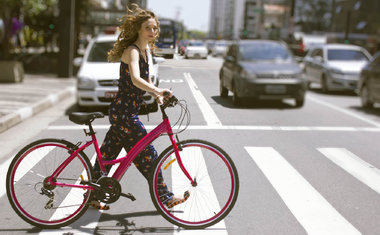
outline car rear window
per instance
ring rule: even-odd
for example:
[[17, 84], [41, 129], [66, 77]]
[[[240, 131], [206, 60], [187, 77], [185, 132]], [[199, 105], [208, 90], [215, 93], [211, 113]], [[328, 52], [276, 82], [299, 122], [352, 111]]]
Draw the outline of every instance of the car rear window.
[[254, 43], [250, 44], [244, 44], [240, 46], [239, 53], [242, 60], [250, 61], [265, 60], [287, 60], [291, 58], [292, 57], [289, 51], [283, 46], [279, 44], [271, 43]]
[[343, 49], [329, 49], [327, 53], [327, 59], [331, 61], [368, 61], [369, 58], [361, 51], [357, 50]]
[[112, 49], [113, 47], [114, 42], [96, 42], [98, 43], [94, 43], [93, 47], [92, 47], [89, 55], [87, 61], [90, 62], [107, 62], [107, 55], [108, 51]]

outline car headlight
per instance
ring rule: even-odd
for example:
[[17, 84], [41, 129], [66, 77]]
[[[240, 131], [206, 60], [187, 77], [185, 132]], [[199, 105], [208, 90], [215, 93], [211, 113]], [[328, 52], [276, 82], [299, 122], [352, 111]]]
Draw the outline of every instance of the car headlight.
[[96, 81], [92, 79], [82, 77], [78, 77], [77, 85], [78, 89], [87, 90], [94, 90], [96, 85]]
[[254, 79], [258, 78], [256, 76], [256, 74], [250, 73], [243, 69], [243, 71], [242, 69], [240, 75], [242, 78], [249, 79]]

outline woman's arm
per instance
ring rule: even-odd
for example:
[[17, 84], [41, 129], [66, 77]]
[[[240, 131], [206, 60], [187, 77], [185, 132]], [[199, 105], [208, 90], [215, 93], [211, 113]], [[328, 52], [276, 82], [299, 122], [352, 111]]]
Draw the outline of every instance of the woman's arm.
[[152, 93], [156, 95], [161, 95], [163, 89], [160, 89], [156, 87], [151, 83], [147, 82], [147, 81], [140, 77], [139, 58], [139, 51], [135, 48], [131, 46], [124, 50], [121, 60], [129, 65], [130, 74], [133, 84], [137, 87], [145, 91]]

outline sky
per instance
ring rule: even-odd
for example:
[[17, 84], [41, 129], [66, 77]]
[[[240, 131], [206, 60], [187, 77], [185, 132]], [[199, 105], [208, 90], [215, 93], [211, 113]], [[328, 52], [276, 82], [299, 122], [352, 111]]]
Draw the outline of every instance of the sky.
[[183, 21], [184, 24], [188, 30], [195, 30], [208, 31], [209, 24], [210, 4], [210, 0], [147, 0], [147, 8], [151, 10], [160, 17], [165, 17], [173, 19], [176, 19], [178, 14], [179, 21]]

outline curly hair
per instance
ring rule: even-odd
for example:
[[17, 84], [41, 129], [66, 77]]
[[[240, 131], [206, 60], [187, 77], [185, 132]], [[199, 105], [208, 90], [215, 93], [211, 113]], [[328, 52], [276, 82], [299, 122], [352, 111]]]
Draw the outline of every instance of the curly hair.
[[108, 53], [108, 58], [107, 58], [109, 62], [119, 62], [122, 55], [125, 49], [136, 41], [138, 37], [138, 32], [140, 29], [142, 24], [148, 19], [152, 18], [156, 21], [158, 29], [157, 33], [154, 39], [150, 43], [149, 41], [149, 46], [153, 53], [155, 48], [155, 42], [159, 36], [159, 24], [158, 20], [156, 16], [153, 12], [146, 10], [142, 9], [136, 4], [132, 4], [130, 9], [127, 6], [127, 14], [123, 16], [119, 21], [123, 23], [119, 27], [120, 33], [112, 49]]

